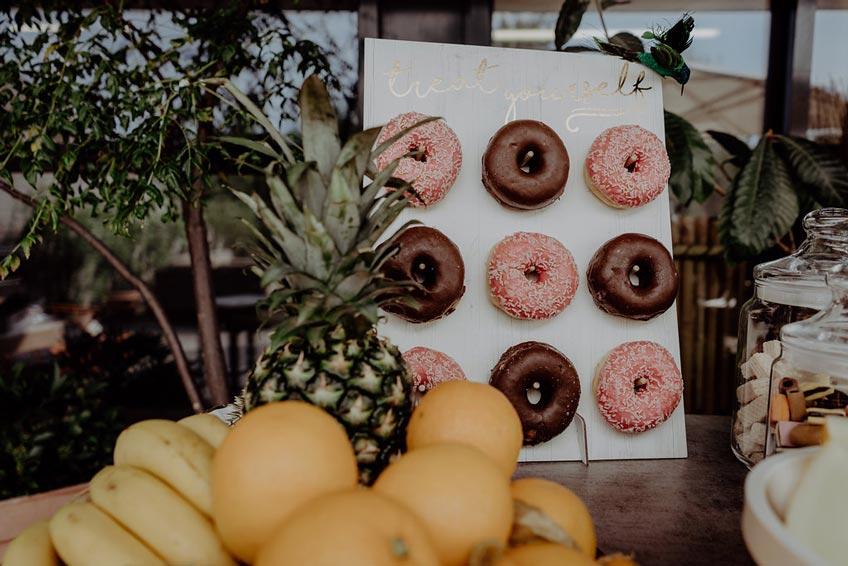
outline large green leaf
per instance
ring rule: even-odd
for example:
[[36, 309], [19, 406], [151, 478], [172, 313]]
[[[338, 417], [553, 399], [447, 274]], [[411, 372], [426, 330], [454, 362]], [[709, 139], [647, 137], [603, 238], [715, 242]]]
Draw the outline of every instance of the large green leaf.
[[307, 243], [307, 272], [312, 274], [318, 279], [324, 281], [329, 277], [330, 269], [338, 256], [334, 241], [321, 221], [308, 210], [304, 210], [306, 225], [304, 236]]
[[310, 245], [291, 231], [279, 217], [269, 208], [258, 194], [247, 195], [238, 191], [233, 191], [234, 195], [250, 208], [268, 230], [272, 238], [285, 254], [291, 264], [299, 270], [307, 270], [308, 257]]
[[713, 130], [707, 130], [707, 134], [711, 137], [731, 156], [730, 163], [741, 169], [750, 158], [752, 151], [746, 143], [738, 138], [730, 134]]
[[830, 148], [803, 138], [776, 135], [778, 149], [786, 158], [791, 167], [791, 174], [800, 185], [818, 202], [825, 206], [836, 207], [848, 207], [848, 168]]
[[751, 158], [734, 180], [729, 193], [725, 199], [719, 221], [721, 239], [729, 256], [738, 259], [752, 258], [764, 252], [789, 231], [799, 215], [799, 202], [786, 163], [775, 151], [773, 137], [767, 133], [752, 152]]
[[382, 128], [376, 127], [352, 135], [342, 149], [336, 163], [334, 172], [338, 171], [351, 189], [358, 204], [364, 175], [368, 166], [372, 148]]
[[301, 211], [288, 188], [282, 179], [276, 176], [268, 176], [267, 181], [272, 204], [278, 215], [282, 217], [294, 230], [297, 233], [303, 233], [305, 229], [305, 222], [302, 211]]
[[314, 161], [317, 165], [317, 169], [325, 184], [329, 184], [333, 168], [340, 152], [340, 143], [337, 120], [325, 86], [317, 76], [312, 75], [304, 81], [300, 95], [300, 100], [304, 161]]
[[665, 111], [664, 114], [666, 141], [666, 147], [671, 165], [671, 176], [669, 182], [671, 189], [677, 198], [682, 204], [687, 205], [693, 200], [703, 202], [713, 193], [715, 185], [714, 170], [715, 164], [714, 157], [699, 131], [687, 121], [678, 115]]
[[579, 27], [583, 16], [590, 4], [590, 0], [565, 0], [562, 4], [555, 28], [555, 47], [559, 52], [563, 47], [574, 34]]
[[308, 209], [315, 214], [321, 214], [323, 209], [327, 189], [324, 183], [316, 169], [314, 162], [299, 162], [286, 169], [287, 186], [291, 188], [293, 195], [298, 201], [304, 209]]
[[358, 207], [359, 197], [359, 185], [351, 186], [347, 181], [341, 169], [336, 168], [333, 172], [328, 195], [323, 214], [323, 222], [336, 247], [342, 254], [346, 254], [356, 241], [356, 236], [359, 230], [361, 220]]

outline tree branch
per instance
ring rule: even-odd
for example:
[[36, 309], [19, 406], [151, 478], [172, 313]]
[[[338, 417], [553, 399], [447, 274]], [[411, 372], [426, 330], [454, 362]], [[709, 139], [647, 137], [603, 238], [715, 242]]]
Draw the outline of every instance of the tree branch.
[[[186, 356], [178, 337], [162, 306], [148, 285], [131, 271], [103, 242], [77, 221], [63, 213], [59, 218], [60, 222], [80, 237], [107, 261], [111, 267], [134, 288], [139, 292], [158, 323], [174, 358], [177, 369], [184, 387], [195, 412], [202, 412], [204, 407], [193, 381]], [[32, 208], [38, 207], [38, 203], [35, 199], [17, 190], [6, 182], [0, 179], [0, 189], [18, 201]]]

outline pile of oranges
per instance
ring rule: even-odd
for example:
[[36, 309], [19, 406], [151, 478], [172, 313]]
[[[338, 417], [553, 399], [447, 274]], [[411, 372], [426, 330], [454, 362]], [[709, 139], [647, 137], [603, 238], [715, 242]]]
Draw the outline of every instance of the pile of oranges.
[[432, 389], [413, 412], [407, 431], [408, 452], [389, 465], [370, 488], [358, 487], [356, 457], [344, 429], [328, 414], [312, 405], [296, 401], [275, 402], [251, 411], [238, 422], [215, 454], [212, 471], [213, 517], [224, 544], [240, 561], [257, 566], [292, 564], [367, 566], [571, 566], [597, 565], [595, 529], [588, 509], [574, 493], [554, 482], [533, 478], [511, 481], [522, 444], [522, 426], [510, 402], [496, 389], [485, 384], [450, 380]]

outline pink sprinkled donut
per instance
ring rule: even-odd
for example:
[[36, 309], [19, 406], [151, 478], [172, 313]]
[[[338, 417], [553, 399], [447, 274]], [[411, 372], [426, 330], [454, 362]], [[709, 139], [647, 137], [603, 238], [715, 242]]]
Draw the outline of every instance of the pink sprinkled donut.
[[439, 351], [424, 347], [415, 347], [403, 353], [402, 356], [413, 378], [413, 394], [416, 402], [420, 400], [422, 396], [438, 383], [453, 380], [467, 380], [463, 370], [453, 358]]
[[[382, 170], [397, 158], [401, 159], [393, 175], [412, 184], [419, 197], [412, 200], [411, 205], [419, 207], [432, 205], [443, 199], [456, 180], [462, 164], [462, 154], [459, 140], [451, 128], [443, 120], [436, 120], [417, 127], [402, 137], [377, 157], [376, 162], [378, 169]], [[405, 129], [428, 117], [417, 112], [408, 112], [395, 117], [384, 126], [377, 140], [378, 145]], [[422, 151], [421, 155], [414, 157], [401, 157], [411, 151]]]
[[683, 389], [681, 373], [670, 353], [657, 343], [646, 341], [635, 341], [621, 344], [609, 352], [598, 368], [593, 384], [599, 409], [606, 421], [614, 428], [622, 432], [637, 433], [655, 428], [668, 418], [680, 402]]
[[488, 266], [488, 282], [491, 300], [499, 308], [514, 318], [525, 319], [546, 319], [557, 315], [569, 305], [576, 291], [579, 279], [576, 264], [570, 252], [557, 239], [538, 233], [518, 232], [505, 238], [495, 245], [490, 256]]
[[664, 144], [655, 134], [637, 125], [627, 125], [607, 129], [596, 138], [592, 144], [585, 162], [584, 171], [588, 187], [604, 203], [615, 208], [632, 208], [642, 206], [653, 200], [663, 192], [670, 176], [670, 164]]

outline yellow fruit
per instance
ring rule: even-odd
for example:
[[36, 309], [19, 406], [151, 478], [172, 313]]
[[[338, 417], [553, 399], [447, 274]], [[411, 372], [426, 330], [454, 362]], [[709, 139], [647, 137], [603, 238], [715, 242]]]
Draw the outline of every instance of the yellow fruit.
[[217, 449], [229, 433], [230, 427], [215, 415], [208, 413], [201, 413], [188, 416], [176, 422], [191, 430], [200, 436], [210, 444], [213, 448]]
[[2, 565], [7, 566], [59, 566], [59, 559], [50, 539], [48, 528], [48, 520], [44, 519], [33, 524], [25, 529], [14, 539], [9, 544], [4, 555]]
[[536, 478], [527, 478], [514, 481], [511, 488], [513, 498], [538, 508], [547, 515], [569, 535], [577, 544], [585, 555], [594, 558], [596, 554], [596, 534], [591, 515], [582, 500], [568, 488], [547, 480]]
[[343, 428], [331, 415], [316, 407], [300, 401], [286, 401], [264, 405], [249, 412], [236, 423], [215, 454], [212, 467], [212, 500], [214, 521], [224, 543], [231, 552], [244, 562], [253, 563], [259, 549], [275, 529], [295, 508], [320, 495], [353, 488], [357, 485], [358, 471], [353, 449]]
[[597, 562], [577, 550], [552, 543], [534, 543], [513, 548], [507, 551], [498, 566], [597, 566]]
[[116, 442], [113, 457], [116, 466], [130, 466], [143, 469], [166, 483], [207, 516], [211, 515], [210, 475], [214, 448], [193, 431], [172, 421], [160, 419], [151, 419], [135, 423], [120, 433]]
[[423, 521], [430, 534], [441, 561], [446, 566], [458, 566], [466, 563], [475, 544], [485, 541], [506, 544], [513, 518], [513, 508], [508, 481], [499, 467], [489, 458], [475, 448], [457, 444], [439, 444], [420, 448], [406, 454], [386, 468], [374, 484], [374, 490], [391, 497], [404, 504]]
[[121, 565], [144, 566], [165, 566], [165, 562], [112, 518], [90, 502], [69, 503], [54, 514], [48, 525], [50, 538], [63, 563], [69, 566], [116, 566]]
[[260, 550], [256, 566], [300, 565], [323, 566], [439, 566], [438, 557], [425, 527], [413, 513], [394, 500], [370, 490], [363, 489], [338, 493], [320, 497], [299, 508], [277, 528], [271, 538]]
[[235, 566], [235, 562], [224, 549], [211, 521], [175, 491], [163, 482], [143, 470], [127, 466], [107, 466], [94, 476], [89, 485], [92, 502], [112, 517], [169, 564], [202, 564], [206, 566]]
[[523, 443], [522, 423], [511, 403], [498, 389], [486, 384], [460, 380], [442, 382], [426, 394], [412, 414], [407, 431], [407, 445], [411, 452], [421, 447], [444, 443], [455, 443], [473, 446], [494, 460], [510, 478], [515, 470], [519, 453]]

